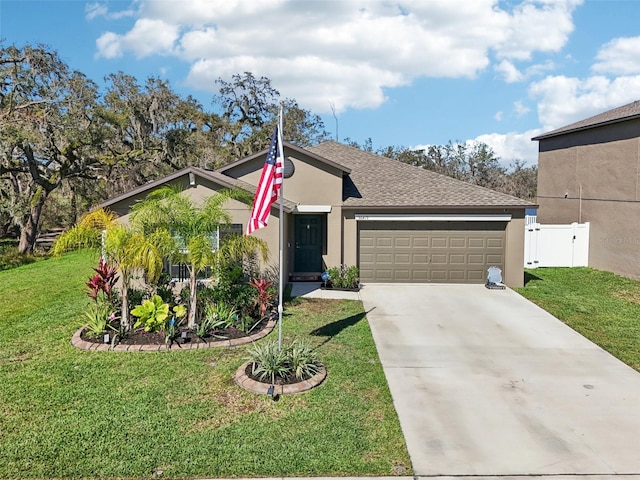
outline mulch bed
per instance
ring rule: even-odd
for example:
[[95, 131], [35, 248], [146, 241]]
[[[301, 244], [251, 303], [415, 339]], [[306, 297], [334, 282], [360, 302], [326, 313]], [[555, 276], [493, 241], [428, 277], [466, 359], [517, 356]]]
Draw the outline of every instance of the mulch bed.
[[296, 376], [285, 377], [275, 376], [274, 383], [269, 380], [264, 380], [260, 379], [257, 375], [252, 375], [252, 367], [253, 363], [249, 362], [245, 369], [245, 374], [251, 379], [258, 382], [263, 383], [267, 385], [291, 385], [306, 381], [312, 377], [307, 377], [305, 376], [301, 379], [294, 377]]
[[[184, 343], [197, 344], [207, 344], [241, 338], [254, 334], [264, 329], [268, 323], [268, 319], [264, 319], [256, 325], [250, 333], [246, 333], [234, 327], [216, 330], [215, 334], [202, 338], [198, 336], [190, 330], [182, 328], [173, 342], [176, 345]], [[130, 331], [123, 337], [118, 336], [115, 343], [117, 345], [165, 345], [165, 335], [161, 332], [145, 332], [144, 329], [136, 329]], [[83, 340], [92, 343], [104, 343], [104, 334], [95, 337], [84, 329], [79, 337]], [[110, 330], [107, 332], [110, 336], [110, 342], [120, 327], [118, 323], [111, 326], [116, 330]], [[186, 332], [186, 338], [183, 342], [181, 338], [181, 332]]]

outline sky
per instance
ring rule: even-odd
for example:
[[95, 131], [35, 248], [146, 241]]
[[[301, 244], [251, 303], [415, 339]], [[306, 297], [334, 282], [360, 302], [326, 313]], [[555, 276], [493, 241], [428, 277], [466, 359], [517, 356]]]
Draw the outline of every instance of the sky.
[[212, 101], [219, 88], [215, 79], [229, 80], [233, 74], [246, 72], [269, 78], [282, 97], [295, 99], [301, 107], [321, 116], [333, 139], [361, 142], [371, 139], [374, 149], [390, 146], [418, 148], [455, 142], [485, 142], [506, 165], [517, 159], [536, 165], [538, 144], [531, 137], [640, 99], [640, 0], [401, 0], [122, 0], [100, 1], [66, 0], [0, 0], [0, 38], [5, 45], [44, 44], [58, 52], [65, 63], [102, 85], [106, 75], [120, 71], [136, 77], [142, 84], [150, 76], [166, 79], [178, 94], [194, 96], [209, 111], [216, 111]]

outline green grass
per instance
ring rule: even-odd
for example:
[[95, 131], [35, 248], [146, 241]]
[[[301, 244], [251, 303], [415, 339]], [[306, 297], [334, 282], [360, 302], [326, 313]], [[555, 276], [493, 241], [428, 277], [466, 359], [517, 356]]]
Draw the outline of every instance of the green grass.
[[516, 290], [522, 295], [540, 306], [592, 341], [635, 369], [640, 371], [640, 282], [618, 276], [612, 273], [586, 268], [542, 268], [525, 271], [526, 286]]
[[246, 358], [246, 347], [143, 354], [80, 351], [72, 347], [69, 340], [81, 321], [81, 313], [87, 302], [84, 284], [97, 260], [90, 253], [76, 252], [59, 259], [49, 259], [0, 273], [0, 478], [149, 478], [155, 470], [164, 470], [163, 478], [393, 475], [395, 467], [402, 466], [411, 475], [408, 453], [361, 303], [356, 301], [292, 300], [286, 307], [283, 324], [284, 340], [305, 336], [315, 344], [330, 374], [322, 385], [304, 394], [281, 397], [278, 401], [244, 391], [233, 383], [233, 374]]

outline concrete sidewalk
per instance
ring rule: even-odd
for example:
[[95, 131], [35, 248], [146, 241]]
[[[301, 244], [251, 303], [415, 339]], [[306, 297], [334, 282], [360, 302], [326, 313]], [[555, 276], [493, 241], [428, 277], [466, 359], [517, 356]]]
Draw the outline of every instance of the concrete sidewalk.
[[370, 285], [364, 286], [360, 292], [408, 447], [415, 475], [442, 478], [473, 475], [482, 478], [554, 475], [556, 480], [578, 475], [591, 479], [613, 477], [619, 479], [640, 474], [640, 374], [584, 338], [555, 318], [511, 290], [488, 290], [481, 285]]
[[361, 300], [359, 292], [352, 292], [336, 290], [328, 290], [322, 289], [322, 282], [292, 282], [291, 297], [317, 298], [334, 299], [340, 299]]

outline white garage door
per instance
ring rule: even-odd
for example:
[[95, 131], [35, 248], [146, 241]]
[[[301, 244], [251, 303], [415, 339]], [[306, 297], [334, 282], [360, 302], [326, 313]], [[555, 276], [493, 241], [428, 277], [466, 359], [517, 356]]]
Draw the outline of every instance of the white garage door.
[[373, 222], [361, 221], [358, 228], [360, 278], [362, 282], [394, 282], [481, 283], [486, 282], [487, 270], [490, 266], [496, 266], [504, 270], [505, 238], [506, 222], [418, 222], [414, 221], [398, 222], [377, 221]]

